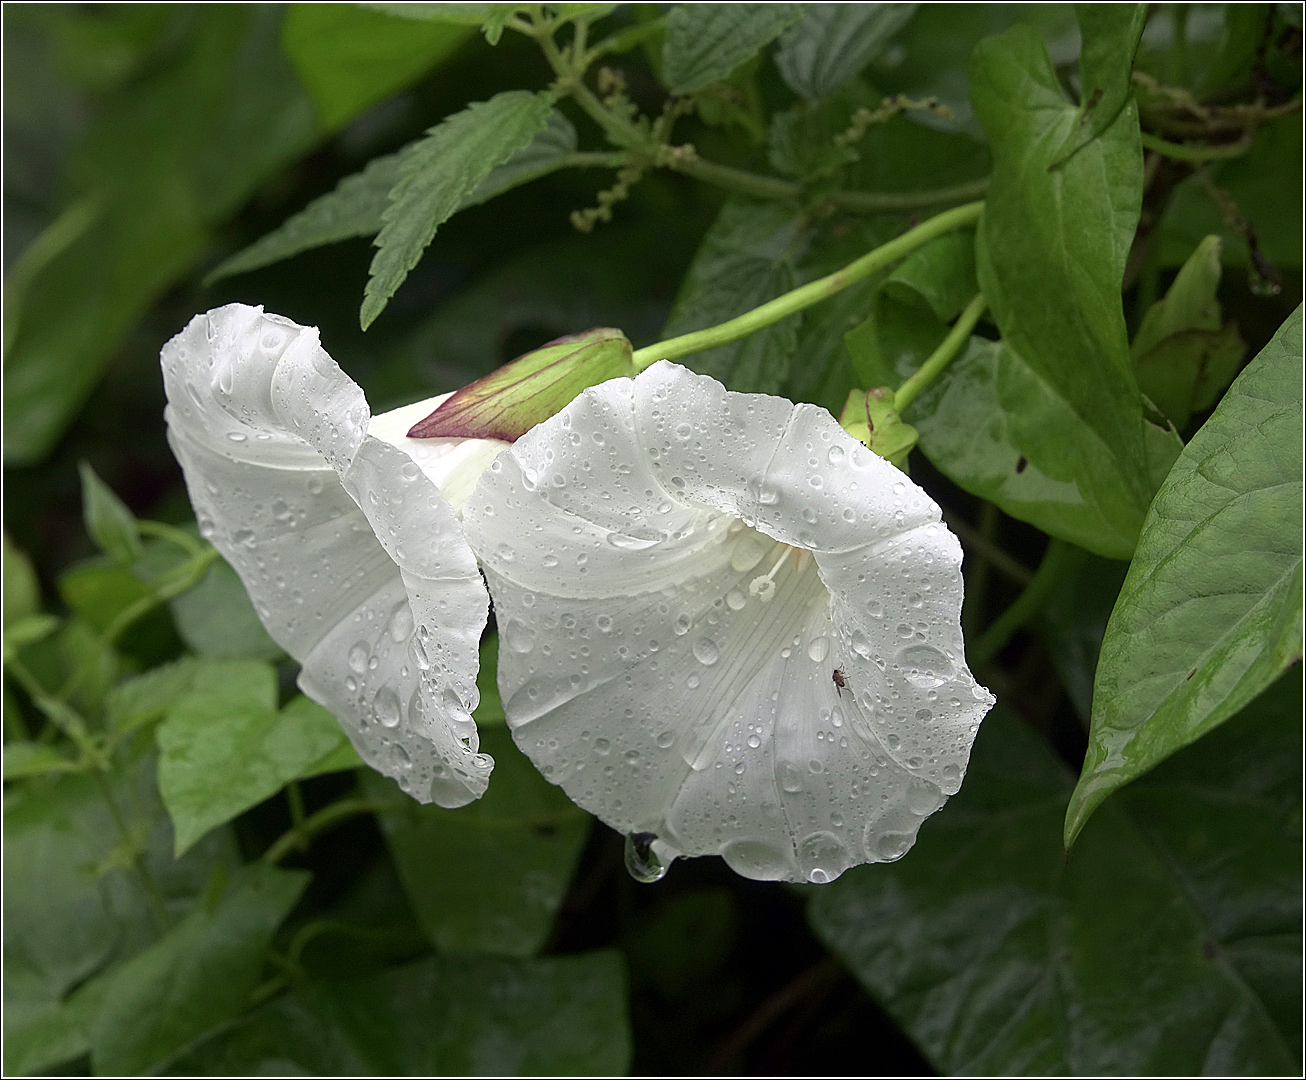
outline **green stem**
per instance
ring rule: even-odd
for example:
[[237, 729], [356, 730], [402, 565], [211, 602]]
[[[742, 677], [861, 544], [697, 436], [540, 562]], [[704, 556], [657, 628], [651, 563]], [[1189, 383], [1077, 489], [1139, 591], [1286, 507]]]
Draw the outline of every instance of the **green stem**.
[[201, 556], [209, 547], [204, 541], [197, 539], [184, 530], [165, 523], [146, 519], [137, 520], [138, 531], [143, 536], [151, 536], [164, 540], [185, 551], [192, 557]]
[[967, 343], [971, 332], [987, 305], [982, 293], [976, 295], [959, 316], [946, 337], [916, 372], [899, 387], [894, 397], [894, 408], [901, 416], [920, 393], [930, 386]]
[[801, 195], [803, 189], [799, 184], [715, 163], [695, 156], [669, 164], [673, 170], [695, 178], [742, 194], [769, 199], [797, 198]]
[[979, 217], [983, 203], [973, 203], [939, 214], [882, 246], [873, 250], [840, 270], [800, 287], [727, 322], [636, 350], [632, 358], [635, 371], [641, 371], [660, 359], [675, 359], [736, 341], [830, 297], [892, 263], [936, 237], [974, 223]]
[[989, 186], [989, 177], [979, 180], [950, 187], [901, 193], [883, 192], [839, 191], [830, 195], [830, 200], [845, 210], [868, 213], [906, 211], [956, 203], [962, 203], [983, 198]]
[[1038, 569], [1029, 583], [1020, 595], [979, 637], [968, 650], [971, 666], [978, 668], [991, 662], [1016, 632], [1031, 621], [1042, 610], [1066, 571], [1078, 561], [1081, 551], [1069, 543], [1052, 538]]
[[394, 803], [358, 797], [353, 797], [340, 800], [325, 807], [305, 819], [300, 826], [291, 829], [270, 846], [261, 858], [263, 862], [270, 865], [278, 863], [294, 850], [319, 833], [349, 818], [367, 813], [379, 813], [392, 808]]
[[[302, 792], [297, 780], [291, 780], [286, 787], [286, 792], [292, 824], [292, 831], [302, 834], [306, 816]], [[303, 839], [300, 844], [301, 850], [305, 850], [308, 844]]]
[[1252, 144], [1252, 140], [1248, 135], [1233, 143], [1197, 146], [1173, 143], [1146, 133], [1141, 133], [1141, 142], [1144, 149], [1152, 151], [1172, 159], [1190, 163], [1198, 163], [1235, 158], [1245, 154]]

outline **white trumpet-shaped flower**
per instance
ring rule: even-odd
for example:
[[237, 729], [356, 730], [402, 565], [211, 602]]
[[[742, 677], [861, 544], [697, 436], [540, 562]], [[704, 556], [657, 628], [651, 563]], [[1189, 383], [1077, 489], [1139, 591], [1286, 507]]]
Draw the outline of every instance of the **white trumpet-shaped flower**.
[[230, 305], [197, 317], [162, 349], [169, 440], [183, 470], [201, 530], [239, 574], [269, 635], [302, 665], [299, 687], [338, 718], [362, 758], [420, 801], [458, 807], [483, 794], [494, 762], [479, 752], [474, 721], [479, 638], [487, 618], [488, 597], [456, 515], [482, 471], [505, 444], [494, 440], [458, 439], [408, 440], [406, 430], [439, 402], [435, 399], [372, 418], [363, 393], [322, 348], [316, 330], [244, 305]]
[[898, 859], [911, 847], [920, 823], [960, 787], [978, 724], [995, 699], [971, 677], [962, 655], [960, 549], [934, 502], [904, 474], [853, 439], [822, 409], [768, 396], [730, 393], [715, 381], [662, 361], [633, 379], [616, 379], [588, 390], [557, 415], [529, 432], [491, 465], [464, 509], [464, 528], [486, 571], [501, 634], [499, 684], [516, 741], [543, 772], [582, 806], [633, 838], [634, 859], [654, 875], [668, 857], [717, 853], [747, 878], [826, 882], [855, 864]]

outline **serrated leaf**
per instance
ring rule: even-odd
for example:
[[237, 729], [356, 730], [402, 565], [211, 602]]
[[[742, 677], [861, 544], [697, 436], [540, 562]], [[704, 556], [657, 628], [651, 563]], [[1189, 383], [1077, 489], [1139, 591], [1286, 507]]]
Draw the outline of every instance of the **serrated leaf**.
[[[384, 224], [383, 215], [389, 204], [389, 194], [399, 180], [402, 157], [420, 144], [415, 143], [396, 153], [375, 158], [361, 171], [341, 180], [333, 191], [317, 199], [261, 239], [226, 260], [206, 277], [208, 283], [278, 262], [314, 248], [354, 238], [377, 235]], [[505, 163], [493, 169], [459, 206], [459, 210], [479, 204], [560, 168], [577, 146], [576, 128], [556, 109], [550, 112], [546, 125], [526, 147], [513, 154]]]
[[297, 698], [278, 713], [276, 673], [268, 664], [251, 661], [214, 661], [196, 670], [191, 689], [174, 704], [154, 734], [160, 750], [159, 791], [175, 826], [177, 854], [181, 854], [207, 832], [276, 793], [288, 782], [305, 774], [347, 740], [333, 716], [303, 697]]
[[460, 437], [515, 441], [533, 427], [558, 413], [585, 389], [614, 378], [633, 377], [632, 346], [622, 331], [612, 328], [597, 328], [551, 341], [455, 392], [408, 431], [409, 438]]
[[1098, 805], [1112, 792], [1228, 719], [1302, 656], [1302, 310], [1300, 306], [1238, 378], [1212, 416], [1185, 449], [1152, 503], [1131, 567], [1104, 637], [1094, 688], [1093, 718], [1083, 772], [1066, 815], [1066, 844], [1070, 844]]
[[7, 629], [13, 623], [39, 612], [41, 603], [39, 583], [30, 560], [23, 551], [14, 544], [6, 531], [3, 536], [3, 627]]
[[1221, 243], [1218, 235], [1205, 238], [1184, 264], [1164, 298], [1147, 310], [1131, 347], [1131, 357], [1141, 390], [1177, 427], [1185, 427], [1193, 412], [1210, 408], [1236, 374], [1246, 351], [1236, 324], [1222, 325], [1221, 309], [1216, 295], [1221, 276]]
[[1092, 821], [1067, 861], [1062, 850], [1060, 820], [1071, 779], [1040, 738], [999, 705], [979, 731], [962, 790], [923, 827], [915, 848], [898, 864], [856, 868], [814, 894], [808, 918], [819, 936], [906, 1031], [936, 1069], [950, 1075], [1097, 1075], [1298, 1074], [1301, 1010], [1300, 683], [1289, 678], [1248, 708], [1237, 724], [1188, 749], [1128, 790]]
[[1075, 12], [1083, 40], [1079, 62], [1081, 104], [1075, 127], [1068, 133], [1056, 156], [1057, 166], [1109, 128], [1130, 100], [1132, 67], [1147, 17], [1147, 3], [1127, 4], [1075, 3]]
[[663, 74], [667, 87], [676, 95], [690, 94], [724, 78], [755, 55], [802, 16], [802, 5], [785, 3], [679, 4], [669, 13], [663, 49]]
[[508, 90], [485, 102], [475, 103], [436, 126], [402, 158], [399, 179], [389, 196], [390, 204], [383, 216], [384, 224], [374, 243], [379, 248], [371, 263], [360, 319], [363, 328], [370, 326], [423, 253], [438, 228], [486, 178], [492, 169], [526, 146], [546, 124], [552, 106], [549, 94]]
[[283, 49], [317, 109], [320, 121], [326, 129], [335, 129], [354, 116], [410, 84], [454, 54], [474, 33], [468, 28], [435, 21], [415, 25], [410, 21], [401, 22], [359, 4], [296, 4], [287, 8], [280, 33]]
[[[591, 818], [542, 777], [515, 746], [506, 727], [496, 725], [481, 732], [481, 749], [496, 761], [495, 780], [481, 800], [453, 811], [403, 800], [394, 811], [381, 816], [381, 826], [410, 902], [427, 937], [440, 953], [477, 953], [516, 957], [533, 956], [547, 939], [589, 831]], [[393, 783], [373, 773], [364, 777], [365, 789], [400, 800]]]
[[[806, 236], [794, 212], [773, 204], [733, 200], [725, 204], [704, 239], [684, 279], [662, 335], [664, 339], [712, 326], [747, 312], [798, 285], [796, 267], [806, 248]], [[791, 316], [740, 341], [688, 356], [685, 362], [696, 371], [718, 378], [730, 389], [745, 392], [776, 393], [788, 375], [790, 358], [796, 346], [801, 316]]]
[[120, 499], [96, 474], [89, 464], [84, 461], [79, 463], [82, 492], [83, 518], [88, 533], [97, 546], [120, 566], [130, 566], [142, 554], [142, 545], [135, 517]]
[[608, 951], [534, 960], [506, 960], [466, 957], [433, 957], [351, 981], [309, 983], [273, 1001], [177, 1063], [183, 1073], [220, 1076], [273, 1074], [423, 1076], [468, 1075], [624, 1075], [630, 1062], [630, 1038], [624, 965], [619, 952]]
[[1020, 25], [980, 43], [971, 62], [972, 99], [994, 153], [994, 172], [977, 234], [978, 280], [1006, 344], [1079, 420], [1114, 460], [1105, 472], [1095, 463], [1076, 472], [1082, 501], [1115, 504], [1119, 490], [1127, 496], [1115, 523], [1116, 530], [1135, 537], [1156, 487], [1179, 444], [1153, 439], [1144, 419], [1142, 401], [1130, 366], [1121, 298], [1123, 272], [1139, 216], [1143, 180], [1136, 107], [1128, 105], [1107, 130], [1054, 171], [1049, 171], [1054, 153], [1075, 126], [1077, 110], [1065, 99], [1041, 35], [1031, 26]]
[[811, 101], [819, 100], [840, 87], [884, 51], [895, 35], [911, 20], [919, 5], [912, 3], [822, 3], [806, 5], [803, 16], [782, 35], [775, 56], [775, 64], [784, 80], [794, 92]]
[[201, 1036], [235, 1017], [248, 1006], [259, 979], [273, 934], [298, 900], [310, 877], [306, 872], [282, 870], [256, 863], [241, 868], [214, 901], [203, 901], [157, 943], [121, 967], [112, 978], [93, 1026], [92, 1059], [98, 1074], [135, 1075], [155, 1070]]

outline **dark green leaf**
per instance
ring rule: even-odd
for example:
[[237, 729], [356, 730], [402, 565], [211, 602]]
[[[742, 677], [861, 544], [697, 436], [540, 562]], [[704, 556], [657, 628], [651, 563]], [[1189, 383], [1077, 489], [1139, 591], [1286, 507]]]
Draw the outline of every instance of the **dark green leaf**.
[[[496, 726], [482, 731], [480, 749], [495, 758], [495, 780], [481, 800], [453, 811], [403, 800], [398, 810], [382, 815], [382, 826], [409, 899], [427, 936], [441, 953], [480, 953], [524, 957], [536, 953], [547, 938], [589, 830], [590, 819], [560, 789], [544, 779], [514, 745], [506, 727]], [[397, 792], [392, 782], [370, 773], [364, 783], [380, 797]]]
[[[69, 775], [29, 783], [6, 793], [4, 823], [4, 868], [5, 1072], [20, 1073], [48, 1069], [87, 1049], [86, 1023], [93, 1002], [83, 997], [84, 991], [96, 997], [89, 982], [65, 999], [66, 992], [109, 964], [130, 957], [155, 938], [159, 927], [146, 892], [124, 856], [128, 855], [100, 785], [89, 775]], [[186, 910], [214, 867], [235, 862], [234, 841], [228, 833], [217, 833], [178, 862], [174, 861], [171, 828], [158, 803], [153, 768], [147, 760], [115, 779], [110, 789], [135, 845], [139, 842], [145, 864], [166, 907], [175, 914]]]
[[480, 664], [477, 676], [477, 686], [480, 700], [473, 717], [478, 729], [506, 723], [506, 717], [497, 686], [497, 672], [498, 638], [497, 634], [490, 634], [480, 644]]
[[772, 168], [782, 174], [807, 180], [834, 176], [841, 168], [859, 160], [857, 147], [842, 143], [838, 138], [847, 130], [856, 108], [879, 103], [859, 81], [817, 105], [800, 101], [794, 108], [772, 114], [768, 132], [769, 157]]
[[[389, 194], [400, 178], [400, 161], [419, 144], [412, 144], [406, 150], [374, 159], [360, 172], [341, 180], [333, 191], [317, 199], [254, 244], [226, 260], [208, 276], [210, 282], [287, 259], [306, 250], [352, 238], [377, 235], [383, 225], [383, 215], [389, 204]], [[569, 121], [555, 109], [550, 113], [547, 124], [526, 147], [514, 153], [508, 161], [494, 169], [462, 203], [460, 209], [485, 202], [514, 187], [556, 170], [576, 147], [576, 131]]]
[[1084, 556], [1076, 573], [1067, 575], [1057, 584], [1051, 597], [1040, 614], [1037, 625], [1048, 647], [1060, 681], [1080, 718], [1087, 725], [1091, 716], [1093, 683], [1103, 634], [1128, 568], [1124, 562]]
[[885, 293], [897, 300], [927, 306], [937, 320], [951, 323], [978, 293], [975, 262], [975, 236], [971, 230], [961, 230], [940, 237], [915, 251], [890, 274], [883, 286]]
[[681, 4], [672, 9], [668, 17], [663, 53], [663, 70], [666, 84], [675, 95], [690, 94], [724, 78], [752, 57], [801, 17], [802, 5], [785, 3], [731, 3], [727, 4]]
[[737, 914], [733, 895], [727, 888], [695, 889], [672, 896], [654, 913], [642, 920], [626, 938], [625, 947], [635, 977], [649, 980], [667, 997], [673, 999], [683, 994], [696, 982], [715, 973], [725, 962], [736, 938]]
[[1185, 263], [1164, 298], [1147, 311], [1131, 347], [1131, 357], [1141, 390], [1176, 427], [1185, 427], [1193, 412], [1210, 408], [1239, 370], [1246, 349], [1235, 323], [1223, 327], [1221, 310], [1216, 294], [1221, 275], [1221, 244], [1218, 235], [1205, 238]]
[[[778, 205], [734, 200], [726, 203], [702, 243], [688, 271], [662, 335], [665, 339], [717, 324], [744, 313], [797, 286], [796, 265], [806, 248], [806, 237], [795, 214]], [[791, 316], [738, 342], [695, 354], [686, 359], [694, 370], [715, 377], [731, 389], [744, 392], [776, 392], [788, 376], [791, 354], [796, 346], [801, 316]]]
[[1060, 163], [1111, 126], [1130, 99], [1132, 66], [1147, 17], [1147, 4], [1115, 4], [1082, 3], [1074, 5], [1083, 40], [1079, 64], [1081, 102], [1076, 125], [1058, 152], [1057, 157]]
[[285, 654], [268, 635], [260, 622], [244, 586], [235, 572], [224, 560], [216, 559], [195, 587], [168, 602], [179, 635], [188, 647], [201, 656], [214, 659], [237, 658], [276, 660]]
[[941, 1073], [966, 1075], [1295, 1074], [1300, 1070], [1300, 838], [1300, 696], [1298, 686], [1285, 686], [1288, 705], [1262, 698], [1216, 741], [1199, 743], [1126, 792], [1092, 822], [1067, 862], [1062, 851], [1060, 818], [1071, 780], [1042, 743], [999, 705], [982, 724], [962, 791], [923, 828], [915, 849], [897, 865], [858, 867], [815, 894], [809, 916], [818, 934], [892, 1014]]
[[205, 897], [193, 911], [154, 945], [118, 969], [111, 979], [93, 1028], [92, 1059], [99, 1074], [133, 1075], [156, 1069], [200, 1037], [242, 1012], [256, 987], [273, 934], [298, 899], [308, 881], [308, 874], [253, 864], [240, 869], [217, 897]]
[[428, 135], [404, 154], [400, 167], [400, 177], [390, 195], [390, 204], [383, 216], [384, 224], [374, 243], [379, 249], [373, 259], [360, 317], [361, 326], [367, 329], [417, 262], [440, 224], [453, 214], [493, 170], [530, 143], [545, 126], [552, 106], [549, 94], [508, 90], [485, 102], [476, 103], [429, 130]]
[[[1125, 539], [1126, 556], [1157, 485], [1180, 445], [1151, 437], [1143, 417], [1141, 398], [1130, 367], [1120, 290], [1125, 264], [1138, 220], [1142, 188], [1142, 161], [1135, 106], [1125, 108], [1110, 127], [1056, 170], [1048, 171], [1056, 148], [1062, 146], [1076, 124], [1076, 110], [1064, 97], [1041, 36], [1026, 25], [980, 43], [972, 64], [972, 93], [977, 113], [990, 137], [995, 168], [977, 235], [978, 279], [1007, 345], [1098, 445], [1095, 459], [1074, 473], [1079, 498], [1109, 510], [1110, 532]], [[1101, 554], [1116, 555], [1121, 551], [1082, 543]]]
[[919, 5], [911, 3], [877, 4], [864, 3], [844, 4], [808, 4], [801, 19], [783, 34], [775, 54], [775, 63], [785, 81], [794, 92], [809, 100], [817, 101], [837, 89], [883, 52], [896, 34], [911, 20]]
[[110, 488], [101, 481], [89, 464], [83, 461], [79, 465], [82, 488], [83, 518], [87, 533], [100, 549], [120, 566], [131, 566], [142, 553], [142, 545], [135, 517]]
[[150, 303], [202, 256], [212, 227], [234, 213], [263, 179], [310, 147], [318, 133], [311, 104], [279, 49], [280, 8], [215, 5], [193, 9], [170, 9], [169, 42], [153, 62], [109, 93], [70, 165], [72, 194], [95, 198], [102, 209], [95, 221], [35, 277], [24, 297], [21, 326], [5, 359], [5, 457], [10, 462], [33, 462], [46, 454], [94, 387], [104, 367]]
[[[1134, 549], [1141, 520], [1135, 487], [1120, 458], [1062, 395], [1061, 390], [1012, 347], [974, 337], [964, 354], [952, 362], [940, 382], [923, 393], [903, 416], [920, 433], [919, 447], [937, 468], [965, 490], [995, 503], [1010, 515], [1106, 558], [1129, 559]], [[1159, 485], [1180, 447], [1175, 435], [1147, 423], [1142, 428], [1154, 485]], [[919, 364], [919, 352], [903, 354], [896, 375]]]
[[299, 1073], [325, 1075], [433, 1076], [454, 1075], [624, 1075], [630, 1059], [630, 1040], [624, 968], [619, 953], [597, 952], [573, 956], [525, 961], [435, 957], [355, 981], [311, 984], [275, 1000], [176, 1064], [179, 1072], [220, 1076]]
[[448, 58], [472, 35], [470, 29], [442, 22], [400, 21], [356, 4], [299, 4], [288, 7], [282, 26], [282, 46], [314, 103], [323, 128], [334, 129], [368, 107], [390, 96]]
[[7, 532], [3, 532], [3, 627], [7, 630], [10, 625], [19, 620], [37, 614], [41, 606], [40, 587], [33, 567], [25, 553], [12, 542]]
[[1212, 416], [1185, 449], [1158, 493], [1105, 636], [1094, 688], [1093, 719], [1084, 770], [1066, 816], [1067, 846], [1105, 796], [1228, 719], [1302, 656], [1302, 313], [1300, 307], [1238, 378]]
[[215, 661], [197, 668], [190, 690], [173, 705], [155, 733], [160, 752], [159, 789], [176, 829], [176, 849], [179, 855], [210, 830], [276, 793], [288, 782], [305, 774], [347, 739], [330, 713], [304, 698], [297, 698], [278, 713], [276, 673], [268, 664], [251, 661]]

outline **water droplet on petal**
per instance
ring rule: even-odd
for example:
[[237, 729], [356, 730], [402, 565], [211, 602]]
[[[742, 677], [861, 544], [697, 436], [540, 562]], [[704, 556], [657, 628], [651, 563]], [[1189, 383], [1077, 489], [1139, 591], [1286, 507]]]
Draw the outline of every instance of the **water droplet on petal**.
[[824, 660], [828, 654], [829, 650], [829, 640], [824, 636], [818, 636], [809, 642], [807, 650], [808, 655], [811, 660], [818, 663]]
[[678, 853], [652, 833], [634, 833], [628, 835], [625, 840], [624, 859], [626, 868], [632, 878], [642, 883], [653, 883], [664, 877], [670, 865]]
[[951, 678], [954, 668], [952, 661], [940, 650], [930, 645], [914, 645], [902, 649], [897, 655], [895, 661], [906, 679], [914, 685], [923, 689], [930, 689], [940, 686]]
[[716, 663], [719, 658], [719, 650], [715, 643], [706, 638], [700, 638], [693, 646], [692, 651], [697, 660], [706, 666], [710, 666]]
[[373, 698], [372, 711], [375, 718], [383, 727], [392, 728], [398, 726], [401, 718], [401, 709], [398, 697], [389, 687], [381, 687]]
[[365, 643], [359, 642], [352, 646], [347, 655], [347, 662], [350, 670], [357, 674], [363, 674], [367, 669], [367, 663], [369, 656], [369, 650]]

